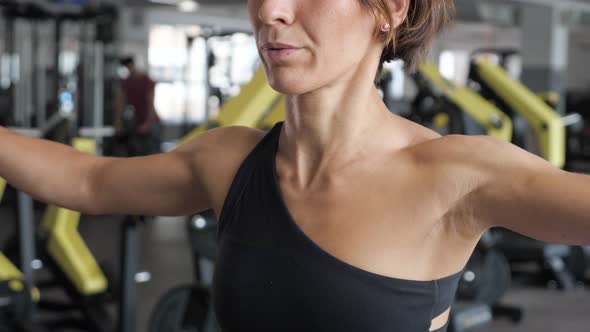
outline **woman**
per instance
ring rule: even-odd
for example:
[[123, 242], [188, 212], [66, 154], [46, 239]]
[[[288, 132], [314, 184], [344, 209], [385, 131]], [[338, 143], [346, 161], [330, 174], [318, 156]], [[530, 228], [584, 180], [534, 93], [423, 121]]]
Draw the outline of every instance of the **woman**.
[[590, 178], [556, 169], [543, 160], [511, 145], [487, 137], [441, 136], [390, 113], [382, 102], [372, 81], [383, 60], [401, 58], [412, 65], [447, 21], [453, 5], [451, 0], [248, 0], [248, 7], [260, 54], [271, 87], [287, 96], [287, 119], [266, 134], [253, 129], [235, 127], [212, 130], [167, 154], [133, 159], [99, 158], [78, 153], [66, 147], [2, 131], [0, 172], [10, 183], [42, 200], [91, 214], [128, 213], [151, 215], [186, 215], [213, 207], [220, 220], [218, 259], [213, 292], [217, 315], [224, 331], [445, 331], [450, 307], [460, 274], [482, 233], [492, 226], [502, 226], [541, 240], [570, 244], [590, 244]]

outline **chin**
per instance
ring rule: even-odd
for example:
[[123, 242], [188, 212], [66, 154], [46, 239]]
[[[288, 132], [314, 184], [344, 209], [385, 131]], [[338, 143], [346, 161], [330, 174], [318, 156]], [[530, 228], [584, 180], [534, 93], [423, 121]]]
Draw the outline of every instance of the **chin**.
[[304, 87], [300, 87], [296, 85], [285, 83], [276, 83], [272, 82], [274, 83], [270, 83], [271, 88], [276, 91], [284, 95], [302, 95], [312, 90], [309, 89]]
[[305, 75], [290, 73], [282, 73], [276, 72], [270, 73], [269, 74], [267, 70], [267, 78], [268, 82], [272, 89], [282, 94], [287, 95], [301, 95], [314, 90], [309, 81], [302, 79], [302, 77], [309, 77], [309, 75]]

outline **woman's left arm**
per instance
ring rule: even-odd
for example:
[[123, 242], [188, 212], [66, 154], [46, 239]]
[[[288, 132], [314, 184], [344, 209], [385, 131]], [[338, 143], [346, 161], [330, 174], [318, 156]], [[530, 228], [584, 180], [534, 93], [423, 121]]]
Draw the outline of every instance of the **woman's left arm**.
[[533, 238], [547, 242], [565, 244], [590, 245], [590, 176], [567, 172], [553, 166], [541, 158], [510, 144], [489, 138], [479, 138], [485, 142], [475, 155], [474, 165], [478, 167], [478, 172], [484, 179], [472, 197], [471, 203], [476, 205], [474, 210], [478, 220], [484, 223], [483, 227], [503, 227]]

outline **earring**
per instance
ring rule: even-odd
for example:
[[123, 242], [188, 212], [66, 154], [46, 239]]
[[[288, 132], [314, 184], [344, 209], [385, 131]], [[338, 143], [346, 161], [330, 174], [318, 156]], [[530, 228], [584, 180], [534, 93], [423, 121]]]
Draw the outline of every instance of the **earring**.
[[391, 30], [391, 25], [388, 23], [384, 23], [381, 28], [382, 31], [385, 32], [389, 32], [390, 28]]

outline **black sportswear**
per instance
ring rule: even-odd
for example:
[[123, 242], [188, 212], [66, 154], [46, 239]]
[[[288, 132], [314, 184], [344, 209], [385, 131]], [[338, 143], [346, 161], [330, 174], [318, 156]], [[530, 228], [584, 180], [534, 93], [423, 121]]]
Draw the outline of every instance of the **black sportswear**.
[[[428, 332], [432, 321], [451, 306], [461, 273], [434, 281], [417, 281], [397, 279], [372, 273], [343, 262], [322, 249], [303, 233], [292, 218], [282, 197], [276, 173], [275, 159], [282, 123], [278, 123], [246, 158], [236, 174], [223, 206], [218, 233], [218, 254], [215, 271], [213, 290], [213, 299], [218, 320], [223, 332], [250, 331], [256, 332], [271, 331], [316, 331], [320, 332], [345, 331], [374, 332]], [[443, 332], [447, 330], [446, 326], [436, 332]]]

